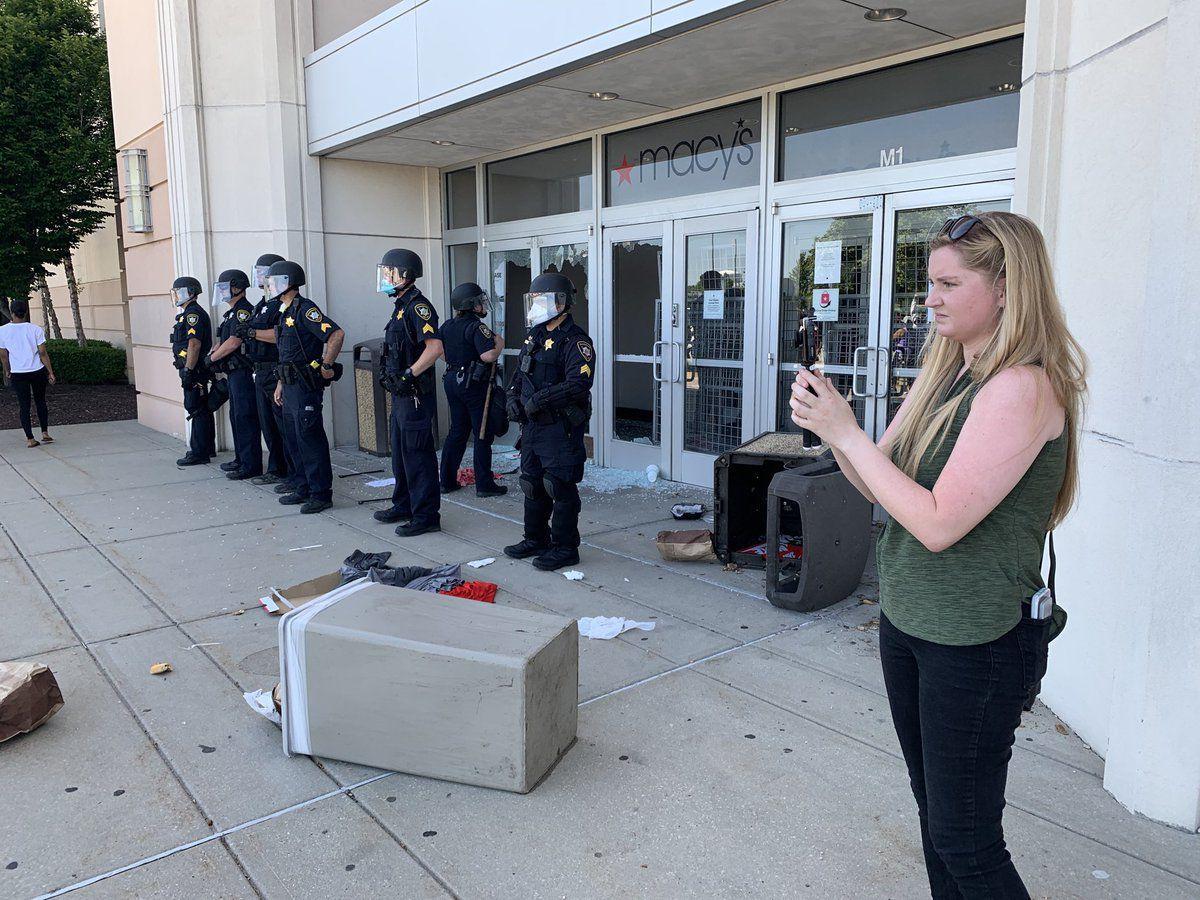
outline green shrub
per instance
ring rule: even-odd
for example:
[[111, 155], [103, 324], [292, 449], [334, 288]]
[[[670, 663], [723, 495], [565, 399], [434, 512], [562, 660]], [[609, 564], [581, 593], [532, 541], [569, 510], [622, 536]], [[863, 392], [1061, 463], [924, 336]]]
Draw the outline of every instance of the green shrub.
[[47, 348], [56, 377], [60, 382], [83, 384], [126, 383], [126, 351], [105, 341], [88, 340], [82, 348], [74, 339], [51, 339], [46, 342]]

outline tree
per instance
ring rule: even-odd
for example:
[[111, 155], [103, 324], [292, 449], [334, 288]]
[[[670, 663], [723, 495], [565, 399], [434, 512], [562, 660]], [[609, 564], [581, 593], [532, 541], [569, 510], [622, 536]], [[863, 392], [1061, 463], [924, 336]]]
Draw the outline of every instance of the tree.
[[114, 149], [106, 47], [88, 0], [0, 0], [0, 296], [27, 297], [35, 283], [41, 292], [47, 266], [66, 261], [72, 248], [101, 224], [109, 214], [101, 201], [112, 196]]

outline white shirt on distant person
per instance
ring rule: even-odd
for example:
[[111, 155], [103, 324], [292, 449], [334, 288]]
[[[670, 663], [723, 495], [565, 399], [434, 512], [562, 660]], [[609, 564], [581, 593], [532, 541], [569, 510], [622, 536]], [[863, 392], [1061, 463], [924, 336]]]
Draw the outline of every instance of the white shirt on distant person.
[[47, 341], [42, 327], [29, 322], [11, 322], [0, 327], [0, 347], [8, 351], [10, 371], [14, 373], [30, 373], [43, 369], [38, 347]]

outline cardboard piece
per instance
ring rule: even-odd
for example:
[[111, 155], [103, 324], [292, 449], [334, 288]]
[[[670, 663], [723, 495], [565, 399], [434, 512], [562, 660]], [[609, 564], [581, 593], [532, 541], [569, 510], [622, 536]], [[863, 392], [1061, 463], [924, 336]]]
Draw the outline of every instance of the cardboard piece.
[[697, 530], [661, 531], [657, 534], [656, 545], [660, 554], [664, 560], [675, 561], [715, 561], [716, 557], [712, 543], [712, 531], [704, 529]]
[[30, 732], [42, 725], [64, 705], [63, 697], [55, 678], [49, 668], [38, 663], [20, 662], [0, 663], [0, 743], [18, 735]]
[[287, 612], [326, 594], [338, 587], [342, 581], [341, 571], [335, 571], [286, 588], [271, 588], [268, 596], [260, 597], [258, 601], [271, 616], [281, 616]]
[[279, 624], [284, 749], [289, 755], [305, 754], [423, 776], [523, 793], [532, 790], [576, 740], [578, 691], [578, 631], [574, 619], [384, 585], [360, 579], [284, 615]]

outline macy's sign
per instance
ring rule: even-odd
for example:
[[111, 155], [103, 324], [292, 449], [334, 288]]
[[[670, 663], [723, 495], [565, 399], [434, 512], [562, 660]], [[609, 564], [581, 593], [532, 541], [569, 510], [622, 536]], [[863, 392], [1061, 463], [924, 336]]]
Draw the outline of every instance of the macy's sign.
[[627, 154], [623, 154], [621, 163], [612, 169], [617, 175], [617, 186], [623, 183], [633, 184], [633, 170], [637, 169], [637, 182], [657, 181], [661, 175], [665, 179], [686, 177], [697, 173], [709, 173], [717, 169], [722, 180], [727, 180], [732, 166], [747, 167], [754, 161], [753, 131], [740, 117], [729, 139], [719, 132], [705, 135], [697, 139], [681, 140], [671, 147], [663, 144], [653, 148], [644, 148], [638, 154], [636, 163], [630, 163]]

